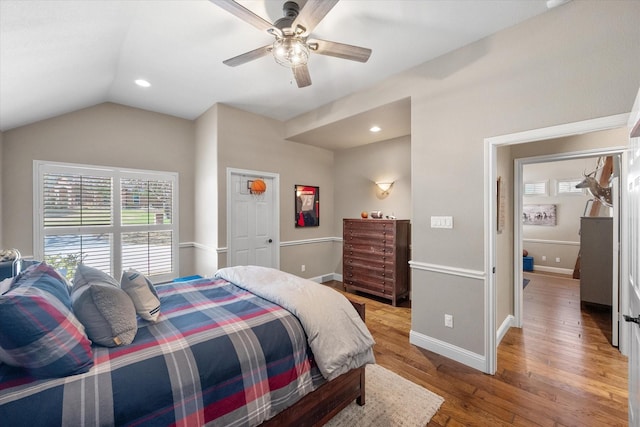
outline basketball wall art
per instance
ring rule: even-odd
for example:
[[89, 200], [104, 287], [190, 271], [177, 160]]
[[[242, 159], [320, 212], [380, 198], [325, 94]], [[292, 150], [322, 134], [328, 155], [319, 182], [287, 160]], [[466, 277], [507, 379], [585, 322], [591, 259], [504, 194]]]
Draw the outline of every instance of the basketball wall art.
[[522, 220], [524, 225], [556, 226], [557, 222], [556, 209], [556, 204], [525, 204], [523, 207], [523, 216]]

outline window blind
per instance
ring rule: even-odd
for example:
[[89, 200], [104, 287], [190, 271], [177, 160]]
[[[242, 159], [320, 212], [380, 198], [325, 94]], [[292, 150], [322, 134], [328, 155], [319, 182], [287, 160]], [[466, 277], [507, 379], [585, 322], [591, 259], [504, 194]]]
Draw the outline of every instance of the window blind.
[[82, 262], [104, 271], [118, 279], [123, 269], [134, 268], [157, 281], [176, 277], [178, 230], [174, 219], [177, 214], [177, 174], [170, 173], [41, 162], [35, 161], [34, 166], [38, 176], [34, 181], [36, 197], [36, 208], [34, 212], [34, 255], [65, 272], [68, 278], [73, 277], [77, 263]]

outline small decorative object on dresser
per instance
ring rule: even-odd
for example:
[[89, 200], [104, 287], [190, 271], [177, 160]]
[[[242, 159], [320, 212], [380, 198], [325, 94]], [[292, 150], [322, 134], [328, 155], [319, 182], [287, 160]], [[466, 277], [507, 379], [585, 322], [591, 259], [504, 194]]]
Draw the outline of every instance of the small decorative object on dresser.
[[409, 296], [409, 270], [408, 266], [409, 254], [409, 220], [394, 220], [380, 219], [375, 221], [358, 219], [343, 219], [343, 282], [348, 292], [359, 291], [391, 300], [392, 305], [396, 306], [398, 300]]

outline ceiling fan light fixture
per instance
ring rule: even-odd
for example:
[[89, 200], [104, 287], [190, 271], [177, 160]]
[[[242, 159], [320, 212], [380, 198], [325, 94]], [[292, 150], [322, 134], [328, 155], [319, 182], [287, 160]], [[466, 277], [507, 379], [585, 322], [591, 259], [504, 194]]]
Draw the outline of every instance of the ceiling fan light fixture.
[[273, 55], [277, 63], [288, 68], [293, 68], [307, 63], [309, 56], [309, 49], [304, 41], [296, 37], [284, 37], [276, 40], [273, 44], [272, 49]]

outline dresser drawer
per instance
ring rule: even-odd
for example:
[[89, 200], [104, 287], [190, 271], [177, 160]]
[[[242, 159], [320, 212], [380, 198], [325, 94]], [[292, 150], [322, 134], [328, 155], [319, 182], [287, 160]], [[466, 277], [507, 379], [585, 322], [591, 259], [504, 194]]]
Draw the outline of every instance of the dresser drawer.
[[369, 243], [362, 243], [364, 242], [354, 243], [350, 241], [343, 243], [343, 254], [346, 256], [359, 256], [357, 257], [367, 256], [373, 259], [381, 257], [388, 259], [393, 258], [396, 252], [396, 246], [390, 243], [373, 242]]
[[377, 231], [394, 229], [395, 227], [394, 221], [382, 220], [353, 220], [349, 221], [344, 221], [344, 230], [373, 230]]
[[345, 230], [343, 234], [343, 239], [346, 241], [381, 241], [385, 243], [394, 243], [395, 237], [394, 230], [386, 230], [382, 231], [372, 230]]
[[347, 278], [365, 278], [372, 282], [377, 282], [382, 285], [392, 283], [395, 281], [395, 271], [392, 269], [387, 269], [383, 267], [376, 267], [372, 266], [355, 264], [356, 265], [348, 265], [344, 268], [343, 273]]
[[394, 271], [395, 265], [393, 258], [384, 256], [374, 256], [366, 254], [361, 254], [355, 253], [352, 255], [344, 254], [343, 261], [344, 266], [361, 266], [367, 268], [382, 269], [386, 269], [387, 272]]

